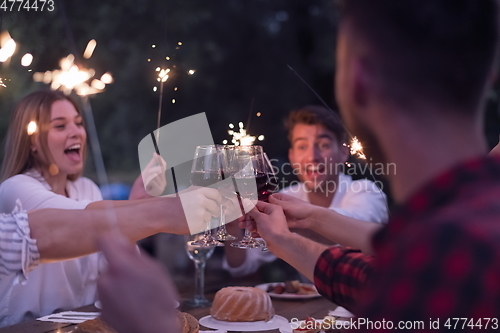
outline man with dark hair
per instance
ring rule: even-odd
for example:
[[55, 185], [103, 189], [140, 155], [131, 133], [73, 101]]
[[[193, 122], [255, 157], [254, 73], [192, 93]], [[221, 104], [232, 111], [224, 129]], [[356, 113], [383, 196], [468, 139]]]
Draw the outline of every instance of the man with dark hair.
[[[251, 215], [261, 236], [265, 239], [271, 251], [314, 280], [320, 292], [333, 301], [374, 322], [390, 321], [395, 327], [404, 321], [423, 321], [425, 330], [432, 330], [431, 323], [439, 320], [438, 329], [445, 330], [455, 326], [454, 318], [467, 318], [467, 324], [458, 326], [469, 330], [473, 328], [498, 329], [500, 313], [500, 241], [500, 204], [500, 164], [498, 158], [486, 157], [486, 142], [482, 132], [483, 116], [482, 106], [494, 72], [499, 38], [498, 3], [494, 0], [345, 0], [337, 47], [336, 93], [341, 112], [349, 128], [373, 149], [378, 161], [397, 164], [397, 174], [389, 174], [392, 193], [399, 207], [386, 226], [373, 237], [376, 258], [352, 250], [321, 246], [288, 231], [283, 211], [289, 220], [329, 219], [327, 212], [303, 205], [292, 205], [271, 196], [269, 204], [259, 202]], [[487, 318], [493, 318], [486, 328]]]
[[[335, 243], [350, 246], [367, 243], [368, 236], [348, 233], [349, 237], [342, 237], [338, 231], [343, 221], [348, 227], [351, 222], [343, 217], [380, 224], [387, 222], [388, 217], [386, 197], [376, 184], [367, 179], [353, 180], [351, 176], [343, 173], [344, 167], [349, 155], [349, 148], [345, 145], [347, 134], [339, 116], [321, 106], [307, 106], [290, 112], [285, 124], [290, 144], [288, 155], [294, 173], [300, 181], [294, 181], [279, 192], [309, 203], [335, 211], [339, 214], [337, 218], [333, 219], [321, 227], [317, 224], [304, 226], [298, 225], [295, 231], [306, 237], [321, 243], [331, 245]], [[259, 249], [245, 250], [231, 248], [228, 243], [225, 250], [226, 255], [222, 266], [234, 276], [244, 276], [255, 272], [263, 264], [277, 259], [272, 253], [264, 252]], [[377, 226], [369, 226], [370, 231]]]

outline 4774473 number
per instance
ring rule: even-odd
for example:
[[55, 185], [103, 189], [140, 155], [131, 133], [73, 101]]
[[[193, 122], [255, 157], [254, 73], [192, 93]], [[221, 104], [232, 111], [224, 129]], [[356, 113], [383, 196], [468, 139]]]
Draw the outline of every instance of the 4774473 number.
[[54, 0], [0, 0], [2, 2], [0, 7], [0, 11], [13, 12], [18, 11], [16, 12], [27, 11], [54, 11], [55, 7]]
[[482, 330], [480, 329], [489, 330], [495, 330], [499, 329], [499, 322], [498, 318], [480, 318], [476, 319], [460, 318], [448, 318], [444, 325], [448, 329], [452, 330], [475, 329]]

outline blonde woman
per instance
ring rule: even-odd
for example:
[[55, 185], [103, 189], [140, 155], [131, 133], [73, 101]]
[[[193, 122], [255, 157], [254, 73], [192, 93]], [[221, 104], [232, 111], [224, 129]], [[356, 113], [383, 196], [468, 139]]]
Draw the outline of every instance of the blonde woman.
[[[31, 211], [36, 209], [51, 208], [94, 211], [108, 207], [119, 207], [135, 205], [138, 210], [144, 200], [124, 202], [103, 201], [98, 187], [89, 179], [81, 176], [84, 166], [87, 137], [82, 116], [76, 104], [69, 98], [61, 93], [52, 91], [38, 91], [28, 95], [17, 104], [13, 113], [6, 138], [5, 155], [1, 173], [0, 198], [0, 213], [9, 213], [22, 209]], [[11, 274], [0, 278], [0, 327], [45, 315], [61, 309], [70, 309], [92, 303], [96, 300], [96, 280], [102, 267], [102, 261], [99, 252], [74, 259], [40, 264], [34, 259], [33, 267], [28, 267], [23, 283], [19, 283], [19, 275]], [[73, 237], [65, 242], [52, 242], [62, 244], [85, 242], [85, 248], [76, 249], [75, 253], [93, 252], [91, 242], [104, 227], [98, 223], [89, 224], [88, 228], [79, 228], [81, 236], [68, 232], [70, 221], [65, 224], [61, 221], [53, 224], [53, 230], [43, 230], [42, 240], [50, 239], [50, 233], [54, 238]], [[146, 225], [143, 229], [131, 228], [131, 220], [124, 224], [122, 232], [131, 240], [161, 231], [178, 230], [179, 219], [174, 221], [167, 217], [167, 223], [158, 229], [158, 221], [136, 221]], [[217, 215], [220, 199], [217, 192], [204, 189], [199, 194], [197, 210], [201, 219], [211, 215]], [[172, 208], [172, 213], [182, 207], [178, 198], [156, 198], [149, 201], [167, 201]], [[33, 121], [38, 125], [36, 131], [29, 136], [27, 130], [28, 124]], [[52, 210], [53, 215], [58, 211]]]

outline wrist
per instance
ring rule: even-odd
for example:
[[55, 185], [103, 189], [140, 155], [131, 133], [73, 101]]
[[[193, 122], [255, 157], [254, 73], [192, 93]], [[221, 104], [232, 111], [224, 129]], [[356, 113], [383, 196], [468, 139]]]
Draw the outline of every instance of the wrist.
[[284, 232], [274, 235], [266, 240], [268, 246], [271, 252], [279, 258], [282, 259], [286, 257], [286, 253], [290, 252], [292, 244], [295, 244], [297, 234], [288, 230]]
[[324, 220], [324, 216], [322, 216], [324, 212], [325, 208], [316, 206], [314, 207], [309, 207], [310, 211], [308, 212], [309, 220], [309, 229], [313, 231], [318, 232], [321, 228], [320, 229], [321, 224]]
[[182, 235], [189, 234], [189, 229], [183, 207], [181, 201], [179, 197], [161, 197], [159, 202], [155, 204], [160, 206], [159, 210], [160, 214], [157, 219], [159, 223], [158, 227], [161, 232]]

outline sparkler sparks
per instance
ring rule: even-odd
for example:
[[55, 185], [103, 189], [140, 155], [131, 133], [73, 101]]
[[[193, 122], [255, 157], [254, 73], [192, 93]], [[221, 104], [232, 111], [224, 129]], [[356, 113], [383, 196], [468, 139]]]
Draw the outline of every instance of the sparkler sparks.
[[21, 59], [21, 65], [25, 67], [26, 67], [30, 66], [33, 60], [33, 55], [29, 53], [26, 53]]
[[[157, 80], [160, 83], [159, 86], [153, 86], [153, 92], [159, 92], [159, 97], [157, 123], [157, 128], [160, 129], [161, 121], [163, 101], [164, 83], [171, 77], [176, 79], [184, 70], [177, 69], [177, 65], [173, 64], [168, 68], [156, 67], [156, 72], [158, 73]], [[176, 50], [180, 49], [183, 44], [180, 40], [175, 48]], [[193, 69], [187, 71], [187, 75], [193, 75], [196, 71]], [[177, 104], [177, 99], [175, 98], [170, 98], [171, 104]], [[173, 59], [167, 55], [164, 59], [168, 61]], [[173, 89], [174, 93], [178, 91], [178, 88], [176, 85]], [[152, 45], [152, 48], [157, 48], [156, 45]], [[148, 62], [151, 62], [151, 59], [148, 59]], [[176, 53], [172, 56], [175, 57]], [[158, 136], [156, 140], [159, 140]]]
[[85, 59], [89, 59], [92, 55], [97, 45], [97, 44], [96, 40], [93, 39], [89, 41], [84, 52], [83, 56]]
[[75, 58], [71, 54], [64, 58], [60, 62], [60, 69], [43, 73], [38, 72], [33, 75], [34, 82], [43, 82], [47, 84], [51, 84], [51, 89], [56, 90], [62, 90], [65, 94], [69, 94], [74, 90], [79, 96], [86, 96], [102, 92], [107, 84], [111, 83], [113, 81], [112, 77], [109, 73], [105, 73], [101, 78], [103, 80], [94, 79], [89, 86], [88, 82], [95, 74], [94, 69], [80, 69], [74, 62]]
[[106, 84], [110, 84], [113, 83], [113, 78], [111, 74], [110, 73], [106, 73], [102, 75], [100, 80], [104, 83]]
[[16, 49], [16, 44], [14, 40], [12, 39], [8, 33], [5, 33], [8, 35], [2, 34], [1, 40], [2, 39], [1, 43], [0, 54], [0, 62], [6, 62], [14, 53]]
[[[245, 130], [243, 122], [239, 122], [238, 127], [239, 127], [239, 131], [237, 132], [233, 130], [235, 126], [231, 123], [229, 125], [230, 130], [228, 130], [228, 134], [232, 136], [232, 138], [231, 142], [236, 146], [244, 146], [253, 145], [256, 139], [260, 141], [264, 141], [264, 135], [259, 135], [258, 137], [254, 136], [248, 134], [246, 128]], [[228, 142], [229, 141], [225, 140], [224, 139], [223, 144], [227, 144]]]
[[0, 78], [0, 86], [5, 87], [7, 87], [4, 83], [2, 78]]
[[351, 142], [349, 146], [351, 155], [355, 156], [361, 159], [366, 159], [366, 155], [363, 152], [363, 147], [362, 145], [357, 138], [358, 137], [353, 137]]
[[170, 70], [169, 68], [164, 69], [160, 69], [160, 67], [159, 67], [155, 70], [159, 72], [158, 76], [157, 81], [162, 83], [167, 81], [169, 77], [168, 72], [169, 74]]

